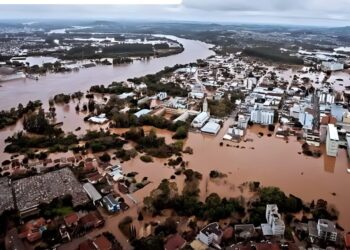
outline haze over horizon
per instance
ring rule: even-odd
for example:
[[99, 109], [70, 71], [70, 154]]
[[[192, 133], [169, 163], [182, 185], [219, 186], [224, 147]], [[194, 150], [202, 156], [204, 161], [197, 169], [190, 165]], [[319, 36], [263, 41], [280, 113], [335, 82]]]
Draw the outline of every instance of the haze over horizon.
[[1, 19], [29, 19], [36, 20], [40, 19], [79, 20], [85, 19], [122, 20], [126, 20], [171, 21], [208, 22], [221, 23], [273, 24], [288, 25], [323, 26], [346, 26], [350, 25], [350, 6], [347, 0], [333, 0], [331, 4], [328, 0], [296, 0], [292, 1], [272, 0], [222, 0], [218, 1], [204, 0], [200, 1], [192, 0], [183, 0], [181, 4], [173, 5], [162, 5], [158, 4], [144, 5], [45, 5], [1, 5], [0, 12]]

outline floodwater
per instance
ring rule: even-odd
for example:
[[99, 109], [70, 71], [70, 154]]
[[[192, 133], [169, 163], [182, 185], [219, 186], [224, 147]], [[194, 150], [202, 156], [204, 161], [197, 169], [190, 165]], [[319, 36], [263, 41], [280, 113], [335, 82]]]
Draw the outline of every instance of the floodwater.
[[[277, 186], [287, 194], [292, 194], [299, 197], [306, 202], [319, 199], [326, 199], [330, 206], [334, 207], [340, 212], [339, 224], [347, 230], [350, 230], [350, 216], [349, 212], [350, 202], [348, 192], [350, 188], [349, 175], [346, 170], [350, 166], [346, 151], [340, 148], [338, 158], [327, 157], [325, 153], [318, 159], [298, 154], [302, 151], [301, 144], [295, 137], [289, 137], [288, 144], [285, 140], [274, 137], [267, 137], [268, 132], [266, 128], [255, 126], [248, 130], [246, 137], [254, 140], [251, 142], [234, 143], [225, 141], [222, 148], [219, 144], [228, 127], [233, 121], [228, 120], [218, 136], [205, 135], [198, 133], [190, 133], [185, 145], [192, 147], [194, 151], [193, 155], [183, 154], [184, 161], [189, 161], [189, 167], [203, 174], [203, 179], [200, 185], [202, 201], [210, 193], [215, 192], [224, 197], [236, 197], [243, 195], [239, 187], [242, 183], [252, 181], [259, 181], [262, 186]], [[171, 168], [163, 165], [164, 161], [160, 160], [150, 164], [144, 164], [137, 158], [123, 164], [125, 172], [134, 171], [139, 173], [139, 179], [148, 176], [152, 183], [143, 189], [135, 193], [139, 201], [158, 185], [159, 181], [165, 178], [169, 178], [172, 173]], [[217, 170], [228, 176], [225, 178], [213, 181], [209, 179], [210, 170]], [[158, 130], [158, 135], [169, 138], [172, 133], [162, 130]], [[181, 192], [183, 185], [183, 178], [176, 177], [176, 181]], [[259, 139], [258, 132], [263, 132], [264, 136]], [[321, 151], [325, 151], [325, 147], [321, 147]], [[233, 147], [239, 144], [239, 148]], [[227, 147], [228, 143], [232, 147]]]
[[156, 58], [146, 61], [135, 61], [131, 64], [114, 66], [99, 65], [92, 68], [82, 69], [78, 72], [51, 74], [45, 76], [41, 76], [39, 80], [23, 79], [1, 83], [0, 94], [0, 110], [17, 107], [18, 103], [26, 104], [29, 100], [41, 100], [45, 103], [56, 94], [61, 93], [72, 93], [76, 91], [87, 91], [92, 85], [103, 84], [109, 84], [114, 81], [120, 81], [155, 73], [161, 70], [166, 66], [171, 67], [177, 64], [185, 64], [196, 61], [198, 59], [205, 59], [215, 53], [209, 49], [211, 45], [198, 41], [179, 38], [172, 36], [166, 36], [162, 36], [177, 41], [183, 45], [184, 49], [182, 53], [166, 57]]
[[[222, 137], [232, 121], [228, 120], [223, 128], [217, 136], [204, 135], [199, 133], [190, 133], [185, 145], [194, 149], [194, 155], [183, 154], [184, 160], [190, 162], [188, 167], [203, 174], [203, 180], [200, 184], [202, 200], [213, 191], [224, 197], [236, 197], [247, 194], [241, 192], [239, 185], [248, 181], [258, 181], [264, 186], [276, 186], [288, 194], [293, 194], [308, 202], [322, 198], [326, 200], [337, 208], [340, 213], [339, 222], [346, 230], [350, 230], [350, 202], [348, 192], [350, 188], [349, 175], [346, 170], [350, 167], [346, 151], [340, 148], [338, 158], [331, 158], [324, 155], [318, 159], [311, 158], [298, 154], [301, 150], [301, 144], [294, 137], [290, 137], [287, 144], [285, 140], [266, 136], [267, 130], [257, 125], [248, 131], [246, 138], [251, 138], [254, 142], [242, 142], [238, 144], [225, 141], [223, 147], [219, 146]], [[147, 61], [137, 61], [132, 64], [115, 67], [109, 66], [98, 66], [94, 68], [84, 69], [76, 73], [58, 74], [51, 74], [41, 77], [39, 81], [27, 80], [19, 80], [3, 83], [0, 89], [0, 109], [5, 109], [15, 106], [20, 102], [25, 104], [30, 100], [41, 99], [46, 106], [49, 98], [58, 93], [71, 93], [79, 90], [83, 91], [95, 84], [107, 84], [114, 80], [120, 81], [129, 78], [157, 72], [166, 66], [172, 66], [178, 63], [186, 63], [209, 56], [213, 53], [208, 50], [209, 45], [200, 42], [177, 38], [177, 40], [184, 45], [185, 49], [183, 53], [164, 58], [158, 58]], [[169, 179], [174, 173], [174, 168], [163, 165], [167, 160], [155, 159], [153, 163], [144, 163], [138, 157], [122, 164], [125, 173], [133, 171], [140, 173], [135, 177], [139, 181], [146, 176], [152, 183], [131, 195], [138, 201], [130, 210], [107, 221], [107, 227], [120, 236], [116, 223], [126, 215], [131, 215], [135, 218], [144, 198], [165, 178]], [[77, 134], [85, 133], [85, 129], [98, 129], [102, 126], [89, 124], [83, 121], [84, 113], [75, 114], [75, 102], [67, 105], [56, 105], [57, 122], [63, 122], [63, 129], [67, 132], [71, 131]], [[4, 147], [4, 138], [22, 129], [21, 121], [18, 124], [0, 132], [0, 143], [2, 150]], [[209, 172], [214, 169], [224, 173], [228, 177], [213, 181], [209, 179]], [[171, 142], [171, 132], [164, 130], [156, 130], [158, 135], [166, 137], [167, 143]], [[179, 191], [183, 189], [184, 176], [176, 176]], [[9, 155], [0, 152], [1, 161], [9, 159]], [[257, 137], [259, 132], [266, 134], [261, 138]], [[119, 133], [124, 131], [116, 129], [112, 132]], [[122, 238], [123, 245], [127, 245], [126, 239]], [[80, 131], [74, 132], [77, 127], [82, 127]], [[226, 143], [233, 146], [228, 148]], [[233, 147], [239, 144], [239, 148]], [[147, 127], [146, 132], [151, 128]]]

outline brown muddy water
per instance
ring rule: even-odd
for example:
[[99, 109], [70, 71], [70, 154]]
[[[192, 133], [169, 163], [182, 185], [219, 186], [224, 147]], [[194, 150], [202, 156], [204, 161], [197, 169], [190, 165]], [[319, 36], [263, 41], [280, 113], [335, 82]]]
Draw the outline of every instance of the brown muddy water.
[[173, 55], [167, 57], [155, 58], [148, 61], [135, 61], [131, 64], [115, 66], [106, 66], [100, 65], [92, 68], [82, 69], [78, 72], [54, 74], [48, 74], [42, 77], [37, 81], [29, 79], [22, 79], [1, 83], [0, 94], [0, 110], [16, 107], [20, 102], [24, 104], [31, 100], [41, 100], [45, 103], [56, 94], [61, 93], [72, 93], [78, 91], [87, 91], [92, 85], [103, 84], [109, 84], [114, 81], [123, 81], [129, 78], [133, 78], [155, 73], [161, 70], [165, 67], [171, 67], [177, 64], [185, 64], [194, 62], [198, 59], [204, 59], [214, 54], [214, 52], [208, 49], [212, 46], [203, 42], [169, 36], [163, 36], [175, 40], [182, 44], [184, 48], [183, 52], [179, 54]]
[[[239, 189], [240, 184], [249, 181], [259, 181], [264, 186], [273, 186], [280, 187], [284, 192], [298, 196], [306, 202], [323, 198], [340, 211], [339, 222], [346, 230], [350, 231], [350, 197], [348, 193], [350, 189], [350, 174], [345, 170], [350, 166], [346, 151], [341, 149], [337, 158], [330, 158], [324, 154], [318, 160], [298, 154], [301, 150], [301, 144], [294, 137], [290, 137], [287, 144], [285, 140], [274, 137], [267, 137], [266, 129], [256, 126], [248, 131], [246, 138], [251, 138], [254, 142], [242, 142], [238, 144], [227, 142], [220, 148], [221, 139], [232, 121], [228, 120], [223, 128], [217, 136], [204, 135], [199, 133], [190, 133], [185, 145], [193, 148], [195, 154], [183, 156], [184, 160], [189, 162], [189, 167], [203, 174], [203, 180], [200, 185], [201, 191], [201, 200], [214, 191], [222, 196], [229, 197], [248, 196]], [[16, 106], [20, 102], [25, 103], [30, 100], [41, 99], [47, 109], [47, 100], [55, 94], [62, 92], [69, 93], [80, 90], [86, 90], [93, 84], [107, 84], [114, 80], [125, 80], [129, 78], [159, 71], [165, 66], [171, 66], [177, 63], [186, 63], [194, 61], [198, 58], [204, 58], [212, 54], [208, 49], [208, 45], [195, 41], [183, 39], [176, 39], [184, 45], [185, 51], [181, 54], [163, 58], [154, 59], [148, 62], [136, 62], [131, 65], [117, 67], [99, 66], [93, 68], [81, 70], [77, 73], [47, 75], [36, 81], [28, 80], [3, 83], [0, 89], [0, 110]], [[107, 220], [107, 228], [119, 236], [118, 223], [126, 214], [137, 218], [137, 211], [142, 205], [143, 198], [159, 185], [160, 181], [174, 174], [174, 169], [164, 165], [167, 160], [155, 159], [153, 163], [143, 163], [138, 157], [122, 164], [125, 173], [134, 171], [140, 173], [135, 177], [139, 181], [145, 176], [152, 182], [142, 189], [132, 194], [138, 203], [133, 205], [131, 201], [126, 200], [132, 206], [130, 210]], [[77, 114], [75, 110], [76, 103], [71, 102], [67, 105], [56, 105], [57, 122], [63, 122], [63, 129], [67, 132], [82, 134], [88, 129], [94, 130], [108, 127], [86, 123], [82, 120], [86, 114], [82, 113]], [[0, 131], [0, 160], [10, 159], [10, 155], [3, 153], [4, 145], [4, 139], [23, 128], [19, 121], [16, 125]], [[214, 169], [226, 174], [226, 178], [214, 181], [209, 179], [209, 172]], [[166, 137], [167, 143], [171, 142], [171, 132], [164, 130], [157, 130], [158, 135]], [[184, 176], [176, 176], [176, 180], [180, 193], [183, 187]], [[71, 154], [54, 154], [49, 157], [57, 158]], [[123, 247], [128, 245], [127, 240], [122, 237]], [[260, 131], [266, 135], [261, 138], [257, 137]], [[116, 133], [122, 133], [122, 130], [112, 130]], [[78, 127], [82, 127], [81, 131], [74, 131]], [[226, 143], [233, 146], [227, 148]], [[233, 147], [239, 144], [239, 148]]]
[[[267, 137], [268, 130], [259, 126], [255, 126], [248, 130], [246, 137], [254, 140], [250, 142], [232, 143], [225, 140], [223, 146], [219, 145], [228, 127], [232, 123], [232, 119], [225, 122], [224, 127], [217, 136], [206, 135], [198, 133], [189, 133], [189, 137], [185, 142], [185, 146], [190, 146], [194, 151], [193, 155], [183, 154], [184, 160], [190, 162], [188, 167], [203, 174], [203, 179], [200, 185], [202, 201], [210, 193], [215, 192], [224, 197], [237, 197], [241, 196], [249, 198], [250, 193], [240, 189], [242, 183], [252, 181], [258, 181], [264, 186], [277, 186], [287, 194], [293, 194], [308, 202], [322, 198], [326, 200], [340, 212], [339, 223], [345, 230], [350, 231], [350, 218], [349, 214], [350, 202], [348, 192], [350, 188], [349, 175], [346, 170], [350, 166], [346, 151], [341, 149], [337, 158], [326, 157], [325, 153], [317, 159], [300, 155], [301, 150], [301, 143], [297, 141], [295, 137], [289, 137], [289, 142], [275, 137]], [[142, 206], [143, 199], [154, 189], [158, 186], [162, 179], [169, 179], [174, 173], [174, 168], [164, 165], [168, 160], [155, 158], [153, 163], [143, 163], [138, 156], [136, 158], [122, 164], [124, 173], [137, 172], [136, 180], [141, 181], [143, 177], [147, 177], [152, 182], [131, 196], [138, 202], [134, 204], [131, 199], [125, 197], [127, 203], [131, 206], [130, 210], [118, 215], [109, 217], [106, 226], [102, 231], [107, 229], [119, 236], [118, 222], [128, 214], [135, 219], [135, 227], [140, 235], [144, 233], [143, 223], [137, 223], [137, 212]], [[68, 105], [57, 106], [57, 120], [64, 122], [63, 127], [64, 131], [74, 131], [77, 126], [83, 128], [76, 134], [83, 134], [88, 129], [107, 128], [107, 125], [94, 125], [84, 122], [83, 118], [86, 114], [74, 112], [75, 102]], [[0, 133], [1, 144], [6, 136], [11, 135], [16, 129], [20, 130], [22, 126], [20, 122], [15, 126]], [[214, 181], [209, 179], [210, 170], [218, 170], [228, 176]], [[167, 143], [172, 143], [172, 133], [166, 130], [156, 129], [158, 136], [165, 137]], [[178, 186], [179, 192], [181, 192], [184, 184], [184, 176], [176, 176], [175, 180]], [[110, 129], [112, 133], [121, 134], [128, 129]], [[54, 159], [69, 155], [73, 153], [61, 154], [49, 155]], [[125, 248], [129, 249], [127, 240], [121, 236], [121, 242]], [[0, 159], [9, 159], [10, 155], [2, 153]], [[72, 242], [69, 246], [75, 246], [81, 240]], [[152, 127], [144, 127], [146, 132], [150, 131]], [[258, 132], [264, 133], [263, 137], [259, 138]], [[95, 235], [101, 230], [91, 233]], [[322, 151], [325, 151], [324, 147], [320, 147]]]
[[[274, 137], [267, 137], [268, 130], [256, 125], [248, 131], [246, 138], [251, 138], [254, 142], [242, 142], [238, 144], [225, 141], [223, 147], [219, 145], [227, 127], [232, 123], [228, 120], [218, 136], [205, 135], [198, 133], [190, 133], [185, 145], [194, 148], [194, 155], [184, 154], [183, 159], [190, 162], [188, 167], [203, 174], [203, 180], [200, 185], [202, 200], [213, 191], [224, 197], [237, 197], [241, 195], [246, 196], [239, 187], [243, 182], [258, 181], [264, 186], [277, 186], [287, 194], [293, 194], [308, 202], [319, 199], [326, 199], [330, 205], [335, 207], [340, 212], [339, 222], [346, 230], [350, 230], [350, 217], [349, 213], [350, 203], [348, 191], [350, 188], [349, 175], [346, 170], [350, 166], [346, 151], [340, 148], [338, 158], [327, 157], [325, 153], [325, 148], [321, 146], [322, 156], [317, 159], [300, 155], [301, 149], [301, 143], [297, 141], [295, 137], [290, 137], [287, 144], [285, 140]], [[152, 183], [134, 194], [138, 201], [142, 201], [143, 197], [148, 195], [150, 191], [156, 187], [162, 179], [170, 177], [174, 172], [171, 167], [164, 166], [165, 160], [156, 160], [152, 163], [146, 165], [137, 158], [122, 165], [127, 172], [134, 171], [139, 173], [138, 178], [149, 177]], [[209, 179], [210, 170], [217, 170], [227, 175], [227, 177], [219, 180], [213, 181]], [[165, 130], [157, 130], [158, 135], [164, 136], [170, 140], [171, 133]], [[183, 186], [183, 178], [175, 177], [180, 192]], [[264, 136], [259, 139], [258, 132], [264, 132]], [[239, 147], [227, 147], [227, 144]]]

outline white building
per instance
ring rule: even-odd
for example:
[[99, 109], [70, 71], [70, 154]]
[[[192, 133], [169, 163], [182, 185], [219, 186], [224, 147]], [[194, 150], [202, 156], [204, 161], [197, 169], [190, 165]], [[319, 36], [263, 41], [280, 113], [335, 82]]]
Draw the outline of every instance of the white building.
[[313, 123], [314, 117], [309, 108], [308, 108], [299, 113], [299, 121], [303, 126], [304, 129], [312, 129], [313, 127]]
[[207, 112], [201, 112], [200, 114], [195, 117], [191, 124], [193, 127], [198, 128], [202, 128], [207, 121], [209, 120], [210, 116]]
[[256, 87], [257, 83], [257, 79], [254, 77], [250, 77], [245, 79], [243, 84], [246, 89], [252, 90], [255, 85]]
[[267, 125], [273, 124], [274, 122], [274, 111], [272, 110], [267, 110], [255, 109], [251, 111], [251, 115], [250, 120], [255, 123]]
[[324, 92], [320, 94], [319, 98], [319, 102], [323, 104], [333, 104], [335, 102], [335, 98], [334, 94]]
[[149, 114], [151, 111], [152, 110], [146, 109], [141, 109], [141, 110], [133, 114], [138, 118], [142, 117], [141, 116]]
[[290, 109], [290, 116], [295, 118], [298, 119], [299, 119], [299, 115], [301, 111], [301, 108], [299, 104], [294, 103], [292, 107]]
[[99, 124], [103, 124], [109, 121], [108, 120], [106, 117], [106, 114], [102, 113], [104, 114], [101, 114], [98, 116], [91, 117], [87, 120], [93, 123]]
[[339, 138], [337, 129], [333, 124], [329, 124], [327, 128], [327, 134], [326, 147], [327, 155], [330, 156], [336, 157], [338, 152]]
[[220, 225], [216, 222], [209, 224], [206, 227], [201, 230], [197, 237], [197, 239], [208, 246], [213, 243], [220, 243], [223, 233], [219, 226]]
[[331, 106], [331, 115], [335, 117], [336, 118], [338, 122], [342, 122], [344, 114], [347, 112], [347, 109], [344, 108], [342, 104], [338, 104], [334, 103]]
[[83, 186], [84, 189], [90, 198], [93, 202], [94, 205], [96, 205], [96, 202], [101, 200], [102, 198], [101, 194], [97, 191], [95, 187], [90, 183], [85, 183]]
[[336, 62], [332, 62], [324, 61], [322, 62], [322, 66], [325, 70], [336, 71], [343, 70], [344, 68], [344, 64]]
[[201, 132], [215, 135], [219, 132], [221, 127], [220, 124], [217, 123], [213, 121], [209, 121], [201, 130]]
[[160, 92], [156, 95], [157, 99], [160, 99], [158, 100], [162, 101], [168, 97], [166, 92]]
[[337, 232], [336, 227], [334, 223], [328, 220], [324, 219], [319, 219], [317, 225], [317, 229], [318, 237], [322, 239], [335, 242], [337, 239]]
[[266, 216], [267, 224], [271, 227], [271, 231], [272, 235], [279, 236], [284, 235], [285, 230], [285, 226], [284, 222], [281, 218], [281, 216], [278, 212], [278, 208], [276, 204], [267, 204], [266, 209]]

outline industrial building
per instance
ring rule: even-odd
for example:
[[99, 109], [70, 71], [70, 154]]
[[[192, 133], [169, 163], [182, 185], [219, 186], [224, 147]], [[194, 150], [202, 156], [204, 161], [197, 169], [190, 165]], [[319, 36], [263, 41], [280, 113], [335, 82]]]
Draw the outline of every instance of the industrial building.
[[90, 183], [85, 183], [83, 186], [84, 189], [90, 198], [93, 202], [94, 205], [96, 205], [98, 201], [100, 201], [102, 198], [101, 194], [97, 191], [95, 187]]

